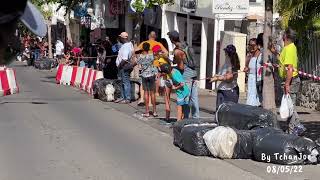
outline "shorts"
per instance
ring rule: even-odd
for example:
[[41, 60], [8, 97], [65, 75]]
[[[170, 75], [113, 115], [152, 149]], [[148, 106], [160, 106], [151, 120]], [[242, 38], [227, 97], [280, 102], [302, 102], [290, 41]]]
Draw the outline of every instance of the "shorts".
[[188, 105], [189, 104], [189, 100], [188, 95], [187, 97], [181, 98], [177, 97], [177, 105], [180, 106]]
[[142, 77], [142, 86], [144, 91], [155, 91], [156, 87], [155, 78], [155, 76], [150, 76], [152, 77]]

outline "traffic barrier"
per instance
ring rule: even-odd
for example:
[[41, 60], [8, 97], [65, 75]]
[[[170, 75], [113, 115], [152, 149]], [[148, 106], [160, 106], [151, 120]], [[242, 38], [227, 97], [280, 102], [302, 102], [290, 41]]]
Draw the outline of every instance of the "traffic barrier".
[[63, 67], [66, 65], [60, 64], [59, 63], [58, 69], [56, 75], [56, 83], [59, 84], [60, 84], [60, 80], [61, 82]]
[[85, 91], [90, 94], [92, 94], [93, 90], [92, 91], [94, 81], [98, 79], [104, 78], [103, 73], [102, 71], [99, 71], [89, 68], [74, 66], [63, 65], [59, 65], [58, 70], [56, 76], [56, 80], [58, 84], [69, 85], [73, 86]]
[[61, 79], [60, 84], [66, 85], [70, 85], [72, 76], [73, 67], [71, 66], [65, 65], [64, 67], [63, 65], [62, 75]]
[[88, 80], [85, 88], [86, 92], [88, 92], [90, 95], [92, 87], [92, 86], [96, 73], [96, 71], [95, 70], [91, 70], [89, 74]]
[[12, 94], [15, 94], [19, 92], [19, 89], [17, 84], [15, 70], [14, 70], [10, 68], [2, 68], [0, 71], [0, 96], [4, 96]]
[[71, 79], [70, 85], [73, 86], [74, 86], [76, 78], [77, 72], [79, 67], [75, 66], [73, 66], [73, 69]]
[[98, 79], [104, 78], [103, 76], [103, 72], [101, 71], [92, 70], [91, 77], [90, 75], [89, 80], [86, 87], [86, 92], [89, 92], [87, 93], [92, 94], [93, 90], [92, 91], [94, 81]]
[[86, 87], [89, 76], [90, 78], [90, 74], [92, 70], [93, 69], [87, 68], [85, 68], [85, 71], [83, 76], [82, 79], [80, 88], [83, 90], [86, 90]]
[[85, 72], [86, 68], [82, 67], [78, 67], [75, 80], [74, 85], [74, 87], [80, 88], [81, 86], [82, 78]]

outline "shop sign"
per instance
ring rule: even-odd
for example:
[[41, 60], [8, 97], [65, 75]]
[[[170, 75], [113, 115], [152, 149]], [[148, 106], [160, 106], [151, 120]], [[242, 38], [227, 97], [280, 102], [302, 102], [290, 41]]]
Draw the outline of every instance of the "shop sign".
[[249, 0], [213, 0], [213, 13], [216, 14], [247, 14], [249, 10]]

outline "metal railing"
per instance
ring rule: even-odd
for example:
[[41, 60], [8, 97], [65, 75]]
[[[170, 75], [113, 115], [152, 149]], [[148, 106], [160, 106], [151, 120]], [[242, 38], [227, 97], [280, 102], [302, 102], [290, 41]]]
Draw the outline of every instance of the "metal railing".
[[305, 72], [309, 73], [316, 76], [320, 76], [320, 38], [315, 35], [312, 33], [310, 33], [307, 38], [309, 39], [308, 50], [307, 50], [308, 52], [306, 56], [304, 57], [300, 57], [300, 65], [299, 63], [300, 69], [301, 69]]

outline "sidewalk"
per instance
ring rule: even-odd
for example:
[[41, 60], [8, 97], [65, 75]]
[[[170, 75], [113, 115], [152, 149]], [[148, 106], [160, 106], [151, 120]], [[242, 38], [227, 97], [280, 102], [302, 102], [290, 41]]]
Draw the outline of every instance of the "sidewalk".
[[[209, 113], [213, 114], [215, 113], [216, 105], [216, 95], [215, 91], [209, 90], [200, 90], [199, 93], [199, 97], [200, 109]], [[318, 111], [311, 110], [303, 107], [298, 106], [296, 107], [299, 115], [300, 115], [300, 119], [306, 122], [315, 121], [319, 121], [320, 124], [320, 112]], [[246, 103], [246, 97], [245, 93], [241, 93], [240, 96], [239, 103], [244, 104]]]
[[[320, 138], [320, 112], [318, 111], [311, 110], [303, 107], [297, 106], [296, 108], [298, 112], [300, 120], [304, 124], [307, 129], [306, 135], [305, 136], [310, 138], [314, 140]], [[214, 91], [204, 90], [200, 90], [199, 92], [199, 96], [200, 110], [208, 113], [213, 114], [215, 113], [216, 105], [216, 94]], [[282, 129], [286, 129], [287, 125], [285, 121], [286, 120], [281, 119], [278, 112], [278, 120], [280, 121], [280, 125]], [[241, 94], [240, 97], [239, 103], [245, 104], [246, 100], [246, 98], [245, 94]]]

